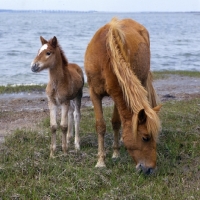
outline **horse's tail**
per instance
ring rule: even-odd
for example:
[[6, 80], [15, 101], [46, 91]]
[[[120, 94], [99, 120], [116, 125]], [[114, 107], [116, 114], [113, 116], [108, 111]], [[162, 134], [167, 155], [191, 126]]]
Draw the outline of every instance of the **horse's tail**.
[[149, 71], [146, 84], [146, 91], [147, 89], [149, 103], [152, 108], [156, 107], [159, 103], [160, 105], [160, 101], [156, 92], [154, 88], [152, 83], [153, 81], [153, 77], [151, 72]]
[[[107, 36], [107, 47], [112, 69], [118, 80], [119, 84], [122, 89], [125, 101], [130, 108], [133, 113], [137, 115], [143, 108], [147, 116], [146, 124], [147, 126], [148, 132], [152, 133], [152, 135], [156, 137], [160, 129], [160, 122], [158, 117], [149, 104], [147, 96], [149, 95], [131, 68], [130, 62], [130, 58], [125, 38], [125, 34], [123, 30], [123, 24], [117, 18], [113, 18], [109, 24], [109, 30]], [[134, 134], [136, 131], [135, 126], [134, 128]]]

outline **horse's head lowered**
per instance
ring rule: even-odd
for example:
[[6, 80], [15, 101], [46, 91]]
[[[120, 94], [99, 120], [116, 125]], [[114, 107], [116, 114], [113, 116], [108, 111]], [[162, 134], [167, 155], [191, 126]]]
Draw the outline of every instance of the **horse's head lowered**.
[[[129, 153], [133, 159], [136, 163], [136, 169], [139, 171], [143, 171], [145, 174], [149, 174], [153, 173], [156, 168], [156, 160], [157, 156], [156, 149], [157, 136], [158, 132], [156, 134], [149, 131], [148, 126], [148, 118], [144, 110], [145, 109], [141, 109], [137, 115], [135, 113], [133, 116], [133, 126], [134, 124], [133, 131], [133, 140], [130, 139], [130, 137], [126, 137], [125, 135], [124, 139], [123, 137], [124, 143]], [[155, 116], [160, 111], [161, 105], [154, 107], [153, 109]]]
[[39, 50], [37, 55], [31, 64], [31, 70], [34, 72], [39, 72], [43, 70], [43, 69], [52, 68], [54, 67], [55, 63], [56, 53], [58, 44], [57, 39], [55, 36], [50, 40], [49, 41], [45, 40], [41, 35], [40, 37], [40, 41], [41, 39], [42, 46]]

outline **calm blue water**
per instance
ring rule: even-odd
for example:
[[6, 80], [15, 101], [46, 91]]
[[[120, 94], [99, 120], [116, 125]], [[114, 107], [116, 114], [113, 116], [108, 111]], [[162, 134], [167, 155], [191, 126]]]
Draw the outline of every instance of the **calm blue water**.
[[193, 70], [200, 71], [200, 13], [38, 13], [12, 12], [6, 13], [0, 12], [0, 85], [15, 84], [38, 84], [47, 83], [48, 79], [48, 72], [46, 71], [36, 74], [30, 71], [30, 64], [41, 46], [39, 38], [40, 35], [47, 39], [51, 38], [55, 35], [58, 39], [69, 61], [77, 63], [83, 68], [84, 54], [88, 43], [94, 34], [101, 26], [110, 21], [112, 17], [116, 16], [120, 18], [132, 18], [144, 25], [149, 30], [151, 43], [151, 69], [155, 71], [162, 70]]

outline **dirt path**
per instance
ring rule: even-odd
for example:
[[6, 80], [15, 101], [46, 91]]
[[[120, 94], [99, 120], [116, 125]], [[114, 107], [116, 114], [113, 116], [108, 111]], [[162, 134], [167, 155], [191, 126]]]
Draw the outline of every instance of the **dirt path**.
[[[6, 94], [0, 95], [0, 142], [4, 142], [4, 136], [11, 133], [16, 129], [27, 128], [30, 130], [36, 128], [38, 123], [44, 118], [49, 116], [49, 112], [47, 104], [47, 101], [45, 93], [23, 93], [18, 94]], [[200, 98], [200, 78], [195, 78], [185, 77], [174, 75], [164, 79], [155, 81], [154, 85], [159, 97], [160, 97], [161, 101], [174, 100], [183, 100], [187, 99], [196, 98], [196, 97]], [[84, 93], [82, 101], [82, 107], [92, 106], [89, 96], [87, 88], [84, 88]], [[105, 106], [113, 104], [112, 99], [108, 97], [103, 99], [103, 105]]]

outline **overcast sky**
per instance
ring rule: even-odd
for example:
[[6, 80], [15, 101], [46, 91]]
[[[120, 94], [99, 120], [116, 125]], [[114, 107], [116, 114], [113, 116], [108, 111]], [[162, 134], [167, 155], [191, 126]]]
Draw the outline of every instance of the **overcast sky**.
[[0, 0], [0, 9], [28, 10], [67, 10], [86, 11], [90, 10], [103, 11], [131, 12], [152, 11], [168, 11], [166, 12], [173, 11], [200, 11], [200, 0]]

